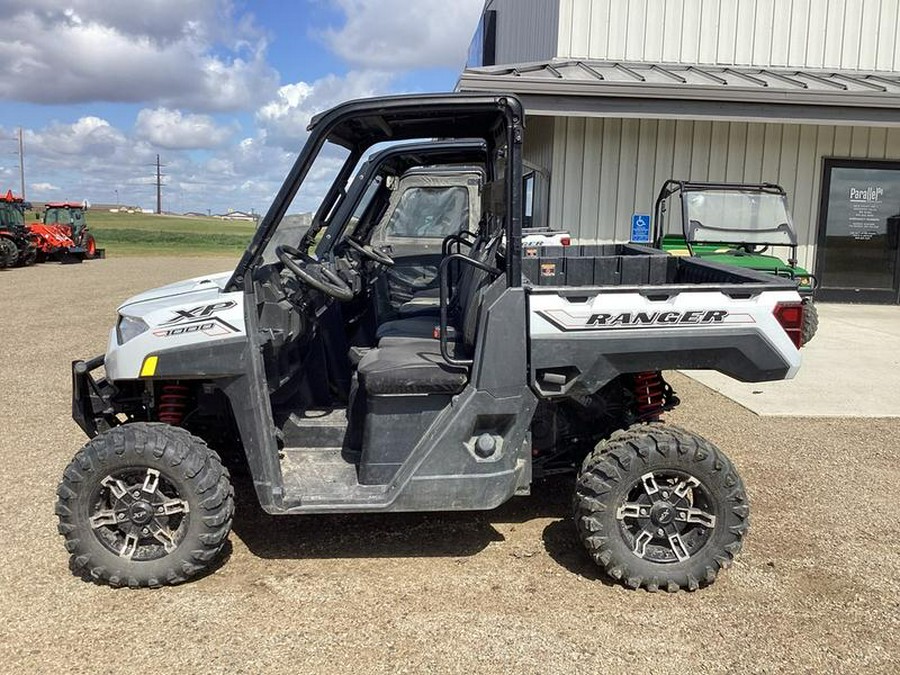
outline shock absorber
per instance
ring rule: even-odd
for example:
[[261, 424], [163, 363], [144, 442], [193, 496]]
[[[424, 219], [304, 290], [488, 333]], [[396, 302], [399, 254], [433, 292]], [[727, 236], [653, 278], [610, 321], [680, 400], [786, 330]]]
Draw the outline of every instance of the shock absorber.
[[636, 412], [638, 421], [658, 421], [660, 414], [665, 410], [665, 384], [659, 371], [648, 371], [634, 374], [633, 378], [634, 386], [633, 392], [635, 399]]
[[169, 383], [162, 386], [162, 390], [158, 400], [158, 412], [157, 416], [159, 421], [175, 426], [182, 425], [187, 407], [190, 391], [188, 387], [183, 385]]

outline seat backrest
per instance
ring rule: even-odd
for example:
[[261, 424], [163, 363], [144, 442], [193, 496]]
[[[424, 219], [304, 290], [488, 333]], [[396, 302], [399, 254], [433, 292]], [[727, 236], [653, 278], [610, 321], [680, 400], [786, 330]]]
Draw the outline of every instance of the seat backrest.
[[[459, 307], [461, 303], [460, 300], [469, 294], [474, 271], [477, 269], [470, 265], [462, 263], [450, 263], [460, 265], [458, 281], [456, 291], [451, 298], [451, 306], [455, 308]], [[472, 246], [466, 256], [477, 260], [483, 254], [483, 250], [487, 244], [487, 240], [483, 235], [479, 234], [474, 241]]]
[[[490, 284], [492, 277], [490, 273], [471, 265], [465, 265], [468, 269], [472, 270], [470, 283], [466, 289], [466, 295], [460, 295], [459, 302], [459, 310], [462, 321], [463, 343], [469, 347], [474, 346], [477, 336], [478, 317], [484, 290]], [[493, 266], [498, 248], [501, 243], [501, 236], [497, 235], [487, 241], [476, 259], [482, 263]]]

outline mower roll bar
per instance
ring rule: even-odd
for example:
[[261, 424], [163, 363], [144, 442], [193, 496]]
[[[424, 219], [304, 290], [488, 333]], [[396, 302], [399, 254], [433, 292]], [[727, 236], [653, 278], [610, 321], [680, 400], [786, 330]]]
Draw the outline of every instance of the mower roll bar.
[[[765, 193], [786, 197], [786, 192], [780, 185], [772, 183], [742, 183], [708, 182], [668, 179], [661, 188], [654, 206], [653, 231], [652, 241], [655, 248], [662, 248], [662, 241], [664, 234], [664, 226], [665, 202], [669, 197], [677, 192], [687, 192], [697, 190], [741, 190]], [[682, 199], [682, 222], [687, 223], [687, 208]], [[690, 255], [693, 256], [693, 246], [686, 236], [685, 243]], [[797, 257], [794, 251], [792, 258]]]

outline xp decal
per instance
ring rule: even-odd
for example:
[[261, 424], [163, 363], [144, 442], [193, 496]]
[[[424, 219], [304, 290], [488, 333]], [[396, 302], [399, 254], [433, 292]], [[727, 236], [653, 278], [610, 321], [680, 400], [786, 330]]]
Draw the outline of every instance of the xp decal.
[[240, 332], [236, 327], [218, 317], [213, 317], [209, 320], [201, 319], [188, 322], [172, 328], [157, 330], [152, 334], [157, 337], [170, 337], [192, 333], [201, 332], [209, 336], [218, 336]]
[[195, 307], [187, 310], [174, 310], [174, 316], [160, 325], [160, 329], [153, 332], [156, 337], [170, 337], [200, 332], [208, 336], [218, 336], [241, 332], [238, 328], [214, 314], [235, 307], [237, 303], [229, 300]]
[[539, 315], [564, 331], [577, 331], [614, 329], [694, 327], [699, 325], [736, 324], [750, 324], [756, 322], [750, 314], [730, 312], [726, 310], [669, 310], [654, 312], [637, 312], [603, 313], [593, 312], [589, 314], [573, 315], [564, 310], [556, 309], [538, 310]]
[[174, 316], [160, 325], [165, 326], [184, 322], [187, 323], [206, 318], [217, 312], [232, 308], [237, 304], [233, 301], [229, 300], [200, 306], [187, 310], [174, 310]]

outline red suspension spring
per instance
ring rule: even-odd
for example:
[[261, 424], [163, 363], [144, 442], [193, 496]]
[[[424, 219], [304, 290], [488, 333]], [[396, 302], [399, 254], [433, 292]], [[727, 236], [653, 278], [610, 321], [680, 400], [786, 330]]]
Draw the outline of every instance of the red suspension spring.
[[158, 410], [158, 417], [159, 421], [175, 426], [182, 424], [189, 397], [189, 388], [185, 386], [176, 384], [167, 384], [162, 386], [162, 392], [159, 397]]
[[638, 372], [633, 376], [634, 384], [634, 393], [636, 404], [636, 409], [638, 421], [657, 421], [665, 406], [665, 389], [663, 380], [659, 371]]

